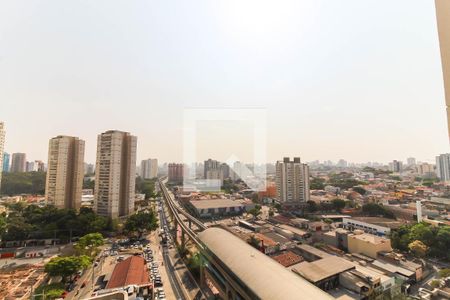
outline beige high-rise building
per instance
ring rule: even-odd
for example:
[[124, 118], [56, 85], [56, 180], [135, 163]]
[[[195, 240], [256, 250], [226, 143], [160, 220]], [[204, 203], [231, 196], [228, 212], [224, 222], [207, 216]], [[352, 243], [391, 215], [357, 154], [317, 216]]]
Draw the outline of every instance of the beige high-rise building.
[[24, 153], [14, 153], [12, 154], [11, 163], [11, 172], [26, 172], [26, 154]]
[[0, 121], [0, 188], [1, 186], [2, 175], [3, 167], [3, 157], [4, 153], [5, 135], [5, 130], [4, 123]]
[[445, 94], [447, 110], [448, 121], [449, 135], [450, 140], [450, 0], [435, 0], [436, 6], [436, 11], [441, 53], [442, 63], [444, 82]]
[[301, 163], [300, 158], [295, 156], [292, 162], [287, 156], [281, 161], [277, 161], [276, 166], [276, 182], [277, 198], [283, 205], [295, 207], [302, 203], [308, 202], [310, 198], [309, 179], [309, 169], [308, 165]]
[[95, 187], [94, 208], [98, 214], [106, 217], [115, 218], [126, 216], [133, 213], [134, 209], [136, 170], [136, 159], [137, 137], [133, 136], [126, 132], [111, 130], [98, 135], [97, 146], [97, 156], [95, 176]]
[[76, 137], [66, 136], [57, 136], [49, 140], [48, 161], [46, 183], [46, 202], [58, 208], [73, 209], [80, 210], [81, 203], [83, 179], [84, 177], [84, 162], [85, 142]]
[[146, 160], [142, 160], [141, 163], [141, 167], [140, 174], [143, 179], [149, 179], [157, 177], [158, 171], [158, 163], [157, 159], [148, 159]]

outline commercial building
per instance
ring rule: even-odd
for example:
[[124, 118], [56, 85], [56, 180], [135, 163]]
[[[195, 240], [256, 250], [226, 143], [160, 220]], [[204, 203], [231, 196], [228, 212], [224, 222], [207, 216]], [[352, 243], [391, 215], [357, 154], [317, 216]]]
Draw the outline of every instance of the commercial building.
[[227, 199], [211, 199], [207, 200], [194, 200], [189, 202], [188, 205], [190, 209], [196, 216], [204, 218], [216, 216], [233, 215], [242, 214], [245, 210], [245, 206], [240, 202]]
[[388, 235], [391, 231], [391, 229], [395, 229], [401, 226], [403, 224], [400, 222], [392, 219], [377, 217], [355, 217], [351, 218], [343, 218], [343, 227], [352, 231], [356, 229], [362, 230], [365, 232], [380, 236], [384, 236]]
[[85, 142], [76, 137], [66, 136], [61, 135], [50, 139], [49, 143], [48, 158], [48, 167], [46, 179], [46, 202], [58, 208], [75, 209], [79, 209], [81, 205], [82, 189], [84, 174], [84, 160]]
[[439, 179], [446, 182], [450, 181], [450, 153], [445, 153], [447, 154], [442, 154], [436, 157], [436, 174]]
[[140, 176], [144, 179], [149, 179], [157, 177], [158, 173], [158, 163], [157, 159], [147, 159], [141, 161]]
[[276, 179], [277, 199], [285, 206], [291, 205], [295, 207], [310, 200], [309, 181], [309, 170], [308, 165], [301, 163], [300, 158], [296, 156], [292, 162], [287, 156], [281, 161], [277, 161], [276, 166]]
[[24, 153], [14, 153], [12, 154], [11, 165], [11, 172], [26, 172], [26, 154]]
[[390, 239], [385, 238], [370, 234], [364, 233], [360, 231], [355, 231], [347, 236], [348, 248], [348, 253], [358, 253], [376, 259], [379, 252], [391, 252], [392, 250]]
[[291, 270], [296, 273], [323, 290], [330, 290], [336, 288], [339, 284], [339, 275], [350, 270], [354, 270], [355, 266], [350, 262], [342, 258], [335, 256], [331, 256], [312, 262], [303, 262], [294, 266]]
[[98, 135], [97, 144], [97, 156], [95, 178], [95, 187], [94, 208], [99, 215], [115, 218], [126, 216], [134, 212], [135, 189], [136, 169], [136, 159], [137, 137], [133, 136], [129, 133], [115, 130], [110, 130]]
[[1, 185], [2, 174], [3, 168], [4, 158], [3, 151], [4, 153], [5, 135], [5, 130], [4, 123], [0, 121], [0, 187]]
[[184, 178], [184, 166], [183, 164], [175, 163], [170, 163], [168, 166], [168, 182], [171, 183], [182, 183]]
[[436, 7], [437, 21], [440, 42], [440, 46], [442, 62], [443, 75], [444, 79], [444, 85], [448, 119], [449, 137], [450, 140], [450, 1], [446, 0], [435, 0]]
[[10, 168], [10, 154], [5, 152], [3, 154], [3, 164], [2, 171], [5, 172], [9, 172]]

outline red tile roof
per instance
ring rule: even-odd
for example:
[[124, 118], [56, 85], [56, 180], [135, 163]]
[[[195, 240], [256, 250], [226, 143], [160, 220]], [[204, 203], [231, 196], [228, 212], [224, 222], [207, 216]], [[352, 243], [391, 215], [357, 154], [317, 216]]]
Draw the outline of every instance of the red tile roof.
[[106, 287], [108, 289], [113, 288], [124, 287], [130, 285], [144, 285], [150, 283], [149, 276], [147, 269], [145, 265], [145, 261], [143, 257], [139, 256], [132, 256], [122, 261], [116, 265], [109, 281]]
[[279, 255], [273, 256], [272, 258], [285, 267], [289, 267], [303, 261], [303, 258], [300, 256], [293, 253], [293, 252], [288, 251], [284, 253]]

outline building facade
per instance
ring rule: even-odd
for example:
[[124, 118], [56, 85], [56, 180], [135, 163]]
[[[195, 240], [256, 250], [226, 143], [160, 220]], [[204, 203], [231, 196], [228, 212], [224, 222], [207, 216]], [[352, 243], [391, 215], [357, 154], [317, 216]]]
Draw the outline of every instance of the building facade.
[[134, 210], [136, 170], [136, 160], [137, 138], [129, 133], [115, 130], [110, 130], [98, 135], [97, 144], [97, 158], [95, 172], [95, 187], [94, 208], [99, 215], [105, 216], [113, 219], [131, 214]]
[[[5, 136], [5, 130], [4, 123], [0, 121], [0, 187], [1, 185], [2, 173], [4, 169], [4, 154]], [[8, 160], [8, 164], [9, 166], [9, 162]]]
[[403, 163], [401, 161], [395, 160], [390, 163], [389, 164], [389, 170], [395, 173], [401, 173], [403, 170]]
[[182, 183], [184, 179], [184, 166], [183, 164], [175, 163], [170, 163], [168, 166], [168, 181], [171, 183]]
[[3, 164], [2, 171], [5, 172], [9, 172], [10, 168], [10, 154], [5, 152], [3, 154]]
[[444, 85], [448, 119], [449, 137], [450, 140], [450, 1], [446, 0], [435, 0], [436, 8], [438, 30], [439, 34], [440, 46], [442, 62], [443, 75], [444, 79]]
[[[46, 202], [58, 208], [73, 209], [80, 210], [82, 194], [82, 187], [84, 175], [84, 162], [85, 142], [76, 137], [66, 136], [58, 136], [50, 139], [49, 143], [48, 158], [48, 167], [46, 181]], [[38, 167], [36, 171], [43, 166], [39, 167], [39, 162], [34, 162]]]
[[276, 164], [276, 180], [277, 198], [281, 203], [288, 204], [292, 203], [295, 204], [305, 203], [310, 200], [309, 179], [309, 169], [308, 165], [301, 163], [300, 158], [296, 156], [292, 162], [289, 158], [284, 158], [283, 161], [278, 161]]
[[24, 153], [14, 153], [12, 154], [11, 163], [11, 172], [26, 172], [26, 154]]
[[157, 159], [149, 159], [145, 160], [141, 160], [140, 176], [144, 179], [149, 179], [157, 177], [158, 173], [158, 163]]
[[436, 157], [436, 174], [438, 178], [442, 181], [446, 182], [450, 181], [450, 153], [445, 153], [447, 154], [442, 154]]

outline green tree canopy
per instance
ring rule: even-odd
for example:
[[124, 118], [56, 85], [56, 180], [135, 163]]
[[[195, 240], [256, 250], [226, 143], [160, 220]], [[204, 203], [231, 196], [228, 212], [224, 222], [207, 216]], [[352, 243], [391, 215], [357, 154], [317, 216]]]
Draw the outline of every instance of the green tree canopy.
[[75, 246], [75, 248], [79, 254], [86, 255], [89, 257], [94, 257], [96, 254], [97, 256], [98, 248], [99, 247], [104, 244], [104, 242], [102, 234], [98, 233], [90, 233], [80, 238]]
[[44, 195], [45, 191], [46, 172], [5, 172], [2, 176], [2, 181], [0, 194], [7, 195], [33, 194]]
[[131, 233], [138, 233], [140, 237], [146, 231], [151, 231], [155, 230], [158, 226], [157, 217], [153, 210], [148, 211], [150, 212], [139, 212], [135, 214], [129, 216], [126, 221], [124, 228], [126, 232]]
[[68, 277], [73, 276], [77, 272], [88, 267], [91, 263], [91, 259], [87, 256], [82, 256], [55, 257], [54, 256], [45, 266], [45, 272], [51, 276], [61, 276], [64, 283]]
[[339, 212], [344, 208], [345, 208], [346, 202], [344, 200], [336, 198], [332, 200], [332, 204], [335, 210]]

